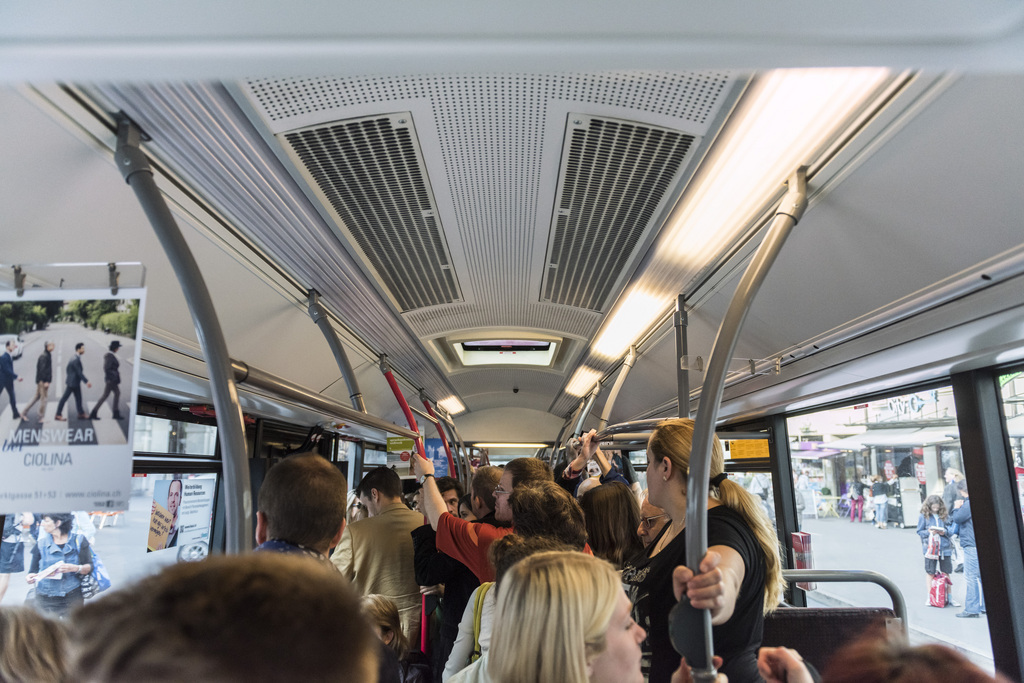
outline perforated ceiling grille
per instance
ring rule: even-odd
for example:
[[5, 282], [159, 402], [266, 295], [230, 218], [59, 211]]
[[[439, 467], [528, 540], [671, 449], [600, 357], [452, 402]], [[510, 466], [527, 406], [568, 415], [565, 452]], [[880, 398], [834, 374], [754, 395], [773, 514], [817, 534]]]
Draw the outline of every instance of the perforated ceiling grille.
[[652, 219], [678, 177], [695, 137], [675, 131], [623, 121], [592, 118], [579, 114], [569, 114], [559, 187], [546, 261], [547, 269], [542, 292], [542, 300], [595, 310], [601, 310], [639, 242], [652, 226]]
[[[522, 326], [590, 338], [596, 331], [602, 317], [587, 309], [576, 309], [542, 301], [546, 270], [544, 258], [549, 240], [567, 111], [581, 111], [607, 118], [636, 120], [701, 136], [713, 135], [721, 107], [738, 80], [729, 72], [639, 71], [576, 73], [283, 78], [251, 79], [243, 83], [247, 98], [273, 133], [278, 134], [373, 113], [412, 110], [445, 235], [457, 273], [463, 303], [414, 310], [403, 315], [412, 332], [424, 338], [468, 328]], [[620, 238], [607, 230], [596, 236], [602, 240]]]
[[[724, 88], [729, 83], [730, 75], [722, 72], [666, 72], [633, 71], [595, 74], [520, 74], [486, 77], [491, 82], [502, 81], [527, 85], [533, 93], [555, 92], [560, 99], [627, 108], [654, 113], [703, 124], [717, 111]], [[397, 99], [429, 97], [437, 91], [440, 84], [463, 88], [467, 82], [479, 78], [459, 76], [331, 77], [255, 79], [248, 81], [251, 90], [270, 121], [279, 121], [324, 111]]]
[[402, 311], [458, 301], [461, 296], [446, 244], [438, 223], [436, 208], [419, 152], [410, 114], [406, 113], [345, 121], [294, 132], [282, 136], [393, 296]]

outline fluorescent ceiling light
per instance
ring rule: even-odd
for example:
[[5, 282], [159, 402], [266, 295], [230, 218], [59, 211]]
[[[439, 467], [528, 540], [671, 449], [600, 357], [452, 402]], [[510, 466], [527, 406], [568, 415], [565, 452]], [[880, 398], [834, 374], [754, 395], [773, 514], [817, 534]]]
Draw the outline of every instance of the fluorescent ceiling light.
[[536, 450], [536, 449], [549, 447], [549, 444], [541, 443], [474, 443], [473, 446], [478, 448], [497, 449], [527, 449]]
[[668, 310], [681, 290], [751, 227], [752, 223], [779, 193], [785, 180], [800, 165], [810, 164], [827, 148], [889, 78], [889, 70], [881, 68], [849, 68], [841, 69], [784, 69], [767, 72], [752, 83], [694, 176], [668, 222], [648, 267], [639, 275], [633, 290], [620, 304], [593, 346], [594, 354], [617, 359]]
[[604, 331], [594, 344], [593, 352], [607, 358], [619, 358], [645, 329], [664, 311], [671, 301], [672, 297], [651, 294], [635, 288], [619, 307], [616, 313], [604, 326]]
[[456, 415], [460, 413], [465, 412], [466, 408], [456, 396], [450, 396], [437, 402], [438, 406], [442, 408], [451, 415]]
[[580, 366], [574, 374], [565, 389], [566, 393], [576, 396], [582, 396], [590, 391], [602, 376], [601, 372], [585, 366]]

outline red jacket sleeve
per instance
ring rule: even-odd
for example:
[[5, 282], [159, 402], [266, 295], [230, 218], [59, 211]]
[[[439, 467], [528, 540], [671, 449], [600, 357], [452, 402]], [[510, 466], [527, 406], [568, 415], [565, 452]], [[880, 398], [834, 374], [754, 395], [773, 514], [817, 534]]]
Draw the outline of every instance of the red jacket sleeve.
[[494, 581], [494, 570], [487, 557], [489, 546], [498, 539], [513, 532], [513, 529], [497, 527], [484, 523], [470, 523], [445, 511], [441, 516], [438, 522], [436, 541], [437, 549], [458, 560], [471, 570], [481, 582]]

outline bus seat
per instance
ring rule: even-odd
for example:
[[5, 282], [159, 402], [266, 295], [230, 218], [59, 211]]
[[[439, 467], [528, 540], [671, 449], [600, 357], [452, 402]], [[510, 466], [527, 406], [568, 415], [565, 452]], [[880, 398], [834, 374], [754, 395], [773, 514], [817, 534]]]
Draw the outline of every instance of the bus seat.
[[843, 646], [874, 630], [883, 629], [892, 629], [903, 635], [901, 620], [897, 618], [893, 609], [880, 607], [858, 608], [806, 608], [782, 607], [765, 617], [762, 645], [774, 647], [783, 646], [797, 650], [803, 658], [819, 670], [823, 670], [831, 655]]

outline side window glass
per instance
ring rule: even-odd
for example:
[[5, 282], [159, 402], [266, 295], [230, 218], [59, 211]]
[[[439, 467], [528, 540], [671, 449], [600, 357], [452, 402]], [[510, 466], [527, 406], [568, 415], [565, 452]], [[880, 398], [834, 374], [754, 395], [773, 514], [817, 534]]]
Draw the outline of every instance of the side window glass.
[[[879, 572], [897, 583], [906, 601], [912, 642], [935, 642], [954, 647], [988, 670], [994, 670], [987, 620], [980, 617], [983, 591], [973, 572], [977, 559], [969, 524], [957, 525], [952, 518], [966, 500], [957, 488], [964, 471], [952, 387], [941, 387], [793, 417], [787, 423], [801, 534], [793, 543], [801, 549], [794, 566], [821, 569], [859, 569]], [[891, 600], [881, 588], [868, 583], [825, 583], [809, 584], [808, 606], [891, 607]]]

